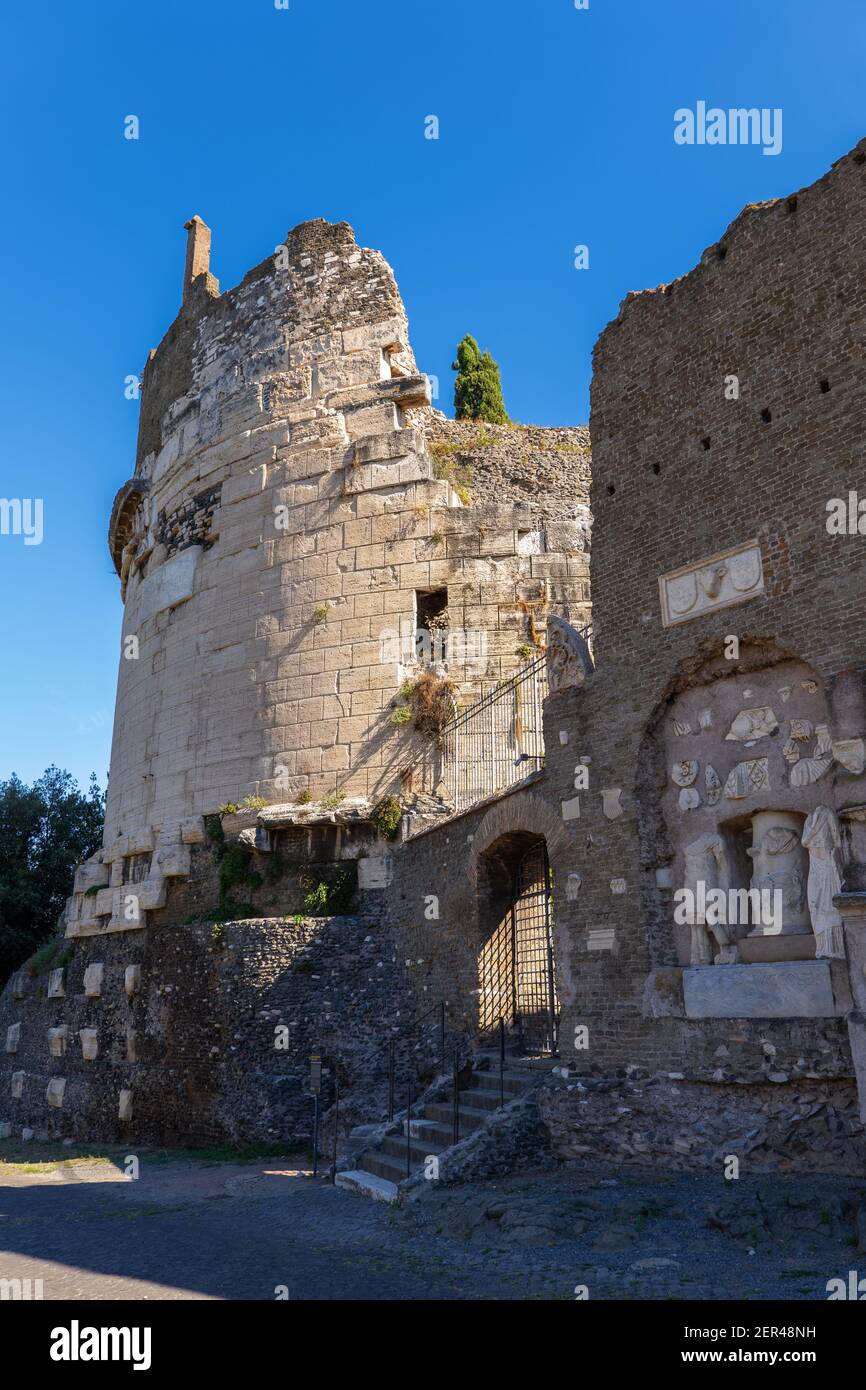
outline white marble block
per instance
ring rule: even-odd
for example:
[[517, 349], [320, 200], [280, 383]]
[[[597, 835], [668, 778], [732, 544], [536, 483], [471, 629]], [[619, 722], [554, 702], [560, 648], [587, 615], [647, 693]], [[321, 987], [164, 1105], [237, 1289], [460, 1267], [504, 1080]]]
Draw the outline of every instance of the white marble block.
[[833, 1018], [845, 1011], [834, 998], [829, 962], [814, 960], [698, 966], [683, 970], [683, 981], [686, 1016], [692, 1018]]
[[64, 968], [61, 967], [50, 971], [48, 978], [48, 998], [62, 998], [66, 995], [64, 976]]
[[51, 1078], [46, 1089], [46, 1100], [49, 1106], [56, 1108], [62, 1108], [63, 1105], [66, 1082], [65, 1078]]
[[87, 997], [93, 998], [101, 996], [104, 967], [102, 963], [95, 963], [90, 965], [85, 969], [84, 976], [84, 990]]

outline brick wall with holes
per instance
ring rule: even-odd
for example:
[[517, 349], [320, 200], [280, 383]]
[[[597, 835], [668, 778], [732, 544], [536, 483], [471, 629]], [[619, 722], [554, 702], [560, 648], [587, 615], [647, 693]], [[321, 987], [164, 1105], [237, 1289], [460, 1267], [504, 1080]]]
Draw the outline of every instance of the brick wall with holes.
[[[551, 696], [546, 705], [547, 793], [555, 806], [579, 797], [580, 816], [567, 822], [572, 848], [556, 867], [555, 909], [564, 1037], [577, 1070], [656, 1066], [698, 1078], [779, 1079], [852, 1075], [845, 1025], [841, 1019], [747, 1021], [653, 1017], [644, 993], [650, 972], [677, 965], [669, 945], [673, 895], [657, 882], [657, 871], [672, 861], [669, 835], [659, 808], [669, 774], [662, 760], [660, 731], [673, 698], [713, 675], [739, 678], [746, 693], [755, 673], [793, 659], [810, 665], [835, 738], [866, 733], [866, 534], [828, 535], [827, 503], [856, 489], [866, 502], [862, 433], [866, 388], [866, 141], [813, 185], [790, 197], [746, 208], [692, 271], [666, 286], [629, 295], [596, 344], [591, 398], [593, 543], [591, 573], [596, 671], [583, 690]], [[756, 598], [664, 627], [660, 604], [659, 577], [753, 540], [760, 544], [765, 588]], [[813, 791], [838, 811], [866, 801], [866, 780], [837, 764]], [[866, 851], [861, 828], [846, 823], [846, 887], [866, 883]], [[604, 813], [603, 789], [621, 789], [622, 814], [610, 820]], [[575, 793], [575, 768], [581, 756], [591, 759], [589, 791]], [[739, 639], [740, 660], [725, 662], [725, 641], [732, 634]], [[589, 1028], [589, 1051], [574, 1051], [574, 1028]], [[581, 877], [570, 901], [565, 891], [568, 872]]]

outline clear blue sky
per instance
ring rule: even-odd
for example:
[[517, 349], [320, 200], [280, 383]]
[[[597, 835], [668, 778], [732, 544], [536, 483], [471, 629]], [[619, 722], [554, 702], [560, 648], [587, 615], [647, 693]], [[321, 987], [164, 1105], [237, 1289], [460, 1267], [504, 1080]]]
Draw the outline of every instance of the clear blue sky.
[[[318, 216], [353, 223], [360, 243], [381, 249], [398, 274], [420, 367], [442, 379], [442, 406], [451, 413], [452, 351], [470, 331], [501, 363], [507, 406], [516, 420], [546, 424], [586, 422], [591, 346], [627, 291], [668, 281], [689, 269], [745, 203], [785, 194], [814, 180], [866, 132], [863, 74], [866, 16], [864, 0], [593, 0], [584, 12], [567, 0], [291, 0], [285, 12], [268, 0], [155, 0], [144, 4], [39, 2], [6, 7], [0, 63], [0, 139], [3, 151], [0, 497], [44, 498], [44, 541], [37, 547], [0, 535], [0, 779], [14, 770], [29, 781], [53, 761], [84, 780], [93, 768], [103, 782], [108, 762], [121, 613], [105, 537], [112, 495], [133, 470], [138, 405], [124, 399], [124, 377], [139, 372], [179, 307], [186, 220], [196, 212], [214, 228], [212, 271], [230, 288], [299, 221]], [[679, 147], [673, 142], [674, 110], [702, 99], [710, 105], [783, 108], [783, 150], [776, 158], [755, 147]], [[573, 247], [590, 246], [590, 270], [574, 270]], [[139, 141], [123, 139], [125, 116], [140, 118]], [[423, 138], [428, 115], [440, 120], [439, 141]]]

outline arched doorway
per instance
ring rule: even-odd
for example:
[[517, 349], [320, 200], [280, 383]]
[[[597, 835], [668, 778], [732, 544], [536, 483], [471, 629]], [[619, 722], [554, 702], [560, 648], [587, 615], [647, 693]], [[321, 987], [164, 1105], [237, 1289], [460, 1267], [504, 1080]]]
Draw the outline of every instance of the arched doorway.
[[480, 1028], [493, 1033], [501, 1020], [522, 1051], [529, 1055], [557, 1053], [559, 1009], [555, 980], [551, 875], [545, 838], [531, 833], [521, 832], [504, 835], [479, 857], [479, 899], [482, 945], [478, 960]]

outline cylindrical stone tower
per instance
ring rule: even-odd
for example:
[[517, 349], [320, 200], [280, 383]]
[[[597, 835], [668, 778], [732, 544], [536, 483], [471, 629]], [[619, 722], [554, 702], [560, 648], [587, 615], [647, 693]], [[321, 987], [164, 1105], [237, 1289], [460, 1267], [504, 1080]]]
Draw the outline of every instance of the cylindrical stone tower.
[[[420, 737], [393, 718], [395, 696], [413, 664], [414, 632], [447, 607], [452, 625], [485, 633], [483, 676], [492, 684], [521, 663], [519, 627], [554, 606], [574, 617], [587, 610], [585, 518], [569, 521], [560, 506], [552, 556], [531, 503], [512, 499], [505, 505], [466, 508], [434, 451], [459, 447], [425, 441], [432, 417], [429, 380], [416, 370], [403, 306], [391, 269], [378, 252], [358, 247], [350, 226], [316, 221], [301, 225], [235, 288], [223, 294], [209, 270], [210, 231], [197, 216], [189, 222], [182, 308], [143, 372], [137, 469], [115, 497], [109, 541], [125, 603], [104, 845], [98, 862], [79, 869], [67, 919], [69, 935], [129, 929], [120, 888], [135, 881], [140, 914], [165, 906], [166, 879], [187, 873], [190, 845], [203, 837], [203, 818], [229, 803], [281, 804], [339, 796], [369, 805], [398, 786]], [[447, 671], [459, 683], [464, 673], [458, 660]], [[510, 459], [512, 430], [500, 446]]]

